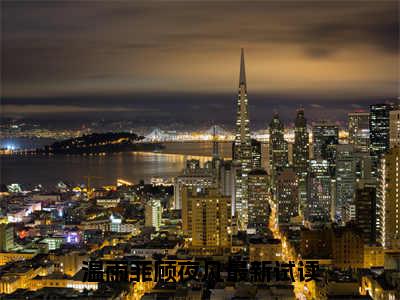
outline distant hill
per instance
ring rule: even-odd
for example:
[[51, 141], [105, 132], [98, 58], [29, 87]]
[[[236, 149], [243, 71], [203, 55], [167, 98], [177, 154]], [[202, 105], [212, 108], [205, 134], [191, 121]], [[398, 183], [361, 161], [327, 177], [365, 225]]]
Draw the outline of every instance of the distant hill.
[[62, 141], [54, 142], [53, 144], [45, 146], [43, 149], [38, 149], [38, 153], [55, 154], [87, 154], [110, 153], [132, 151], [152, 151], [161, 149], [163, 146], [159, 144], [143, 143], [137, 143], [145, 137], [139, 136], [133, 133], [121, 132], [117, 133], [113, 132], [108, 133], [96, 133], [80, 136], [82, 137], [67, 139]]

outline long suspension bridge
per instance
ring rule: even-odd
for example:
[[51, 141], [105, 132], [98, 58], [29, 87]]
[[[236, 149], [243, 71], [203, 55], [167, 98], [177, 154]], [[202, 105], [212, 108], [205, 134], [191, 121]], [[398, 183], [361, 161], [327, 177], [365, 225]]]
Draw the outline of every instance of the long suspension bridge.
[[[213, 125], [208, 129], [203, 131], [183, 132], [171, 131], [163, 130], [156, 128], [149, 133], [145, 137], [141, 142], [149, 143], [172, 142], [190, 142], [213, 141], [226, 142], [233, 141], [235, 137], [233, 133], [225, 129], [218, 125]], [[267, 141], [268, 138], [268, 134], [264, 132], [256, 132], [252, 134], [252, 138], [256, 139], [260, 141]]]
[[210, 128], [203, 131], [185, 132], [169, 131], [163, 130], [156, 128], [146, 135], [142, 142], [152, 143], [161, 142], [179, 142], [202, 141], [211, 141], [215, 140], [222, 141], [231, 141], [234, 139], [234, 135], [230, 132], [217, 125], [215, 125]]

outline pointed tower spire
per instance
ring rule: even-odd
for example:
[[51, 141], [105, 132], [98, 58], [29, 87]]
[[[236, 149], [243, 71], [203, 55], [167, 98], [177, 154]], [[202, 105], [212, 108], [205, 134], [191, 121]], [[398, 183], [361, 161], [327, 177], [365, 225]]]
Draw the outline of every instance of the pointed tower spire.
[[241, 50], [240, 75], [237, 102], [236, 136], [235, 137], [233, 157], [236, 170], [235, 179], [235, 192], [233, 209], [237, 217], [238, 227], [241, 230], [246, 230], [248, 223], [248, 182], [247, 177], [251, 170], [252, 163], [251, 140], [249, 125], [248, 103], [246, 82], [244, 54], [244, 49]]
[[246, 82], [245, 65], [244, 54], [244, 50], [245, 49], [241, 48], [241, 58], [240, 71], [240, 75], [239, 84], [242, 85], [242, 84], [246, 86]]

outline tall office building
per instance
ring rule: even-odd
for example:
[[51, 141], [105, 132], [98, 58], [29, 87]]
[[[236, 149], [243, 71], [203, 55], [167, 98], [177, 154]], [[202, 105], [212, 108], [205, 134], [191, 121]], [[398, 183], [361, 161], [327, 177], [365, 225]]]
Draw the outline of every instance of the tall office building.
[[373, 157], [368, 154], [370, 153], [355, 153], [356, 174], [357, 181], [358, 180], [371, 180], [376, 179], [375, 175], [373, 171], [374, 165], [374, 161]]
[[381, 245], [388, 249], [400, 249], [400, 147], [395, 147], [390, 149], [387, 153], [383, 155], [380, 161], [379, 176], [378, 201], [377, 205], [379, 209], [379, 219], [377, 224], [380, 234]]
[[355, 222], [356, 226], [360, 229], [364, 242], [364, 244], [369, 245], [375, 244], [377, 240], [376, 224], [377, 220], [376, 197], [376, 188], [373, 186], [366, 186], [357, 189], [355, 193], [355, 207], [356, 213]]
[[336, 163], [336, 192], [335, 215], [335, 219], [339, 221], [344, 219], [341, 217], [343, 216], [344, 208], [349, 205], [353, 204], [353, 197], [355, 188], [356, 180], [356, 161], [354, 155], [354, 146], [350, 144], [341, 144], [336, 146], [337, 150]]
[[310, 160], [309, 165], [307, 185], [307, 204], [305, 210], [305, 219], [312, 222], [329, 222], [332, 218], [332, 207], [334, 194], [332, 190], [332, 182], [329, 169], [329, 162], [326, 160]]
[[353, 112], [348, 114], [348, 124], [349, 140], [349, 144], [354, 145], [356, 152], [369, 153], [370, 130], [369, 129], [369, 112]]
[[241, 59], [240, 70], [239, 87], [237, 103], [237, 114], [236, 127], [237, 127], [234, 144], [234, 158], [236, 166], [235, 193], [235, 213], [237, 217], [238, 227], [241, 230], [247, 230], [248, 214], [248, 174], [251, 169], [251, 162], [252, 158], [251, 147], [251, 141], [249, 123], [247, 89], [245, 70], [244, 51], [245, 50], [241, 49]]
[[339, 133], [338, 126], [325, 122], [321, 122], [313, 125], [313, 159], [318, 160], [327, 160], [329, 163], [329, 170], [332, 177], [335, 173], [336, 146], [339, 142]]
[[269, 205], [270, 195], [269, 190], [268, 175], [266, 171], [262, 169], [253, 169], [249, 174], [249, 185], [248, 220], [248, 229], [252, 229], [257, 232], [265, 232], [267, 228], [270, 214], [270, 209]]
[[231, 196], [234, 191], [234, 179], [232, 173], [232, 161], [228, 161], [222, 160], [219, 166], [219, 177], [218, 182], [219, 180], [219, 189], [221, 194], [227, 196]]
[[307, 171], [309, 158], [309, 134], [307, 130], [307, 121], [304, 115], [304, 110], [299, 108], [295, 121], [295, 135], [293, 147], [293, 165], [298, 177], [298, 185], [299, 193], [300, 209], [302, 213], [306, 205], [307, 197]]
[[216, 249], [229, 247], [230, 245], [229, 227], [231, 226], [231, 216], [230, 197], [222, 196], [216, 188], [192, 190], [184, 188], [183, 198], [182, 219], [183, 223], [182, 226], [185, 235], [192, 238], [192, 247], [197, 248]]
[[159, 230], [161, 225], [162, 211], [162, 207], [161, 202], [160, 200], [152, 199], [145, 205], [145, 226], [148, 227], [153, 227], [157, 231]]
[[235, 205], [234, 207], [235, 201], [235, 185], [237, 170], [236, 171], [237, 166], [234, 161], [230, 160], [224, 161], [226, 160], [221, 160], [219, 167], [219, 178], [217, 179], [219, 183], [218, 186], [221, 195], [225, 196], [229, 196], [231, 199], [231, 216], [235, 216]]
[[282, 169], [277, 173], [276, 182], [276, 190], [277, 208], [278, 224], [289, 224], [291, 218], [299, 215], [299, 207], [300, 205], [299, 200], [298, 177], [295, 171], [291, 168], [287, 167]]
[[309, 136], [307, 130], [307, 121], [304, 115], [304, 110], [300, 108], [297, 112], [294, 131], [295, 131], [295, 138], [293, 146], [293, 165], [298, 173], [303, 173], [307, 171], [308, 162], [309, 156]]
[[182, 197], [181, 195], [183, 187], [187, 187], [196, 189], [197, 188], [216, 187], [216, 179], [214, 174], [212, 168], [200, 167], [200, 161], [192, 159], [186, 162], [186, 167], [183, 171], [181, 175], [175, 177], [174, 182], [174, 209], [182, 209]]
[[279, 117], [279, 113], [274, 113], [273, 117], [269, 125], [269, 146], [270, 174], [274, 177], [277, 169], [285, 167], [288, 165], [288, 144], [284, 138], [284, 126], [282, 122]]
[[262, 166], [262, 143], [254, 139], [252, 139], [251, 142], [252, 161], [252, 169], [260, 169]]
[[389, 132], [390, 144], [390, 148], [399, 147], [400, 147], [400, 108], [398, 108], [398, 109], [390, 111], [389, 118]]
[[392, 104], [376, 104], [370, 106], [370, 120], [369, 124], [370, 130], [370, 152], [372, 156], [378, 157], [386, 152], [389, 148], [389, 114], [393, 107]]

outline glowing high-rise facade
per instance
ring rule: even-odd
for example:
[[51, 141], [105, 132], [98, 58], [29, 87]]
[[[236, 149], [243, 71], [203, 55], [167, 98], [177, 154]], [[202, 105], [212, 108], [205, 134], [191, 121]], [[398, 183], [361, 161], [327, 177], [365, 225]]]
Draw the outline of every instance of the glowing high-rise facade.
[[377, 224], [377, 228], [380, 234], [380, 241], [383, 247], [387, 249], [391, 249], [400, 250], [400, 147], [395, 147], [390, 149], [387, 153], [383, 155], [380, 161], [378, 193], [378, 201], [377, 205], [379, 213]]
[[390, 148], [399, 147], [400, 147], [400, 105], [397, 110], [392, 110], [389, 115], [389, 132], [390, 144]]
[[389, 148], [390, 143], [389, 136], [389, 118], [390, 112], [393, 108], [393, 105], [389, 103], [382, 104], [376, 104], [370, 106], [370, 117], [369, 121], [370, 133], [370, 155], [378, 157], [384, 154]]
[[337, 155], [336, 156], [336, 171], [335, 175], [336, 181], [336, 191], [335, 212], [335, 216], [336, 220], [340, 221], [344, 221], [343, 217], [345, 208], [353, 204], [353, 199], [355, 191], [356, 185], [356, 166], [355, 149], [355, 145], [351, 144], [340, 144], [336, 146]]
[[307, 190], [308, 194], [307, 199], [307, 205], [305, 209], [305, 219], [311, 222], [329, 222], [332, 218], [332, 202], [333, 198], [332, 181], [329, 169], [329, 162], [326, 160], [309, 160], [308, 181], [308, 186]]
[[278, 171], [276, 178], [276, 194], [277, 202], [278, 224], [290, 224], [291, 218], [295, 217], [299, 215], [299, 209], [300, 205], [299, 200], [299, 182], [297, 174], [293, 168], [286, 167]]
[[304, 109], [298, 109], [295, 121], [295, 138], [293, 148], [293, 165], [298, 173], [306, 173], [307, 169], [309, 157], [309, 135], [307, 129], [307, 121], [304, 115]]
[[284, 126], [280, 118], [278, 113], [274, 113], [273, 117], [269, 125], [269, 150], [270, 172], [274, 178], [277, 170], [287, 166], [288, 164], [288, 144], [284, 138]]
[[153, 227], [157, 232], [160, 228], [161, 224], [162, 212], [162, 208], [161, 201], [157, 199], [151, 199], [145, 206], [145, 226], [148, 227]]
[[354, 145], [356, 152], [369, 153], [370, 133], [369, 124], [369, 120], [370, 114], [367, 112], [353, 112], [348, 114], [348, 124], [349, 140], [349, 144]]
[[233, 156], [236, 167], [235, 188], [235, 213], [238, 224], [238, 228], [241, 230], [246, 230], [248, 221], [248, 175], [251, 169], [252, 159], [252, 153], [250, 132], [249, 125], [248, 102], [245, 70], [244, 53], [243, 49], [241, 49], [241, 60], [240, 69], [239, 88], [237, 102], [237, 114], [236, 127], [237, 127], [234, 145], [234, 151]]
[[229, 232], [229, 228], [231, 224], [231, 208], [230, 197], [221, 195], [217, 188], [207, 188], [191, 189], [184, 186], [182, 194], [182, 227], [184, 235], [192, 239], [191, 247], [211, 251], [213, 248], [216, 252], [220, 248], [225, 248], [230, 246]]
[[298, 184], [300, 207], [301, 213], [303, 213], [307, 200], [307, 174], [308, 164], [310, 156], [309, 149], [309, 134], [307, 128], [307, 120], [305, 117], [303, 108], [297, 110], [297, 115], [296, 115], [294, 132], [295, 134], [293, 148], [293, 166], [298, 178]]
[[253, 229], [253, 231], [262, 233], [267, 231], [268, 224], [270, 213], [270, 209], [269, 205], [270, 197], [269, 188], [268, 175], [266, 171], [262, 169], [253, 169], [249, 174], [248, 180], [249, 186], [248, 213], [248, 229]]
[[327, 160], [329, 163], [329, 172], [331, 176], [335, 176], [336, 146], [339, 142], [339, 129], [337, 125], [330, 123], [326, 121], [322, 121], [313, 125], [312, 133], [313, 143], [313, 160]]

